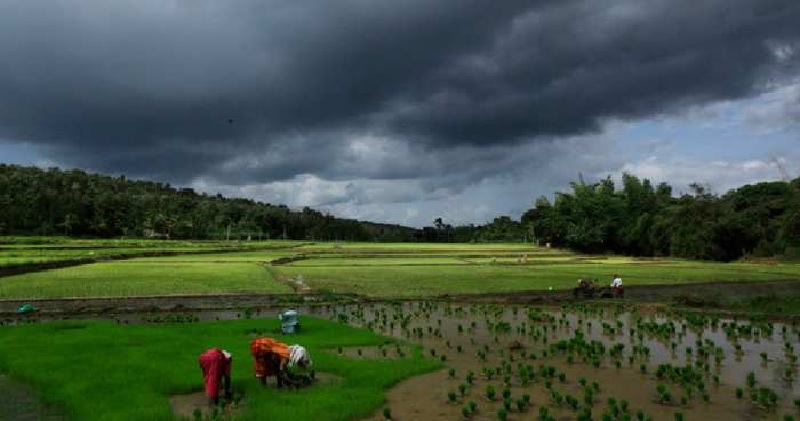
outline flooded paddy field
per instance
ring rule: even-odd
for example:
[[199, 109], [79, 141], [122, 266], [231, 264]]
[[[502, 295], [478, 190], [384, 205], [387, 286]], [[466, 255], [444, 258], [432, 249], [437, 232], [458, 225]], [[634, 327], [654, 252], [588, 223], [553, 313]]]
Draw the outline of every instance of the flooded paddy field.
[[[407, 343], [422, 344], [426, 357], [443, 361], [446, 369], [406, 380], [387, 391], [387, 404], [370, 419], [381, 420], [388, 414], [395, 420], [493, 420], [497, 419], [520, 420], [747, 420], [796, 419], [800, 413], [797, 355], [800, 348], [800, 325], [796, 322], [775, 322], [765, 319], [735, 318], [675, 312], [660, 306], [603, 304], [571, 304], [548, 306], [420, 301], [388, 303], [320, 304], [296, 307], [303, 314], [364, 328], [397, 339], [395, 343], [375, 347], [328, 349], [323, 351], [354, 359], [393, 360], [407, 356]], [[4, 325], [70, 318], [107, 318], [122, 324], [176, 324], [215, 320], [274, 318], [285, 305], [179, 312], [136, 312], [101, 316], [89, 314], [31, 318], [5, 318]]]
[[[395, 419], [577, 419], [728, 420], [791, 419], [798, 414], [800, 391], [797, 380], [797, 350], [800, 345], [800, 331], [796, 324], [730, 319], [608, 306], [527, 307], [529, 306], [410, 302], [402, 303], [312, 307], [307, 312], [422, 344], [429, 358], [442, 358], [448, 369], [407, 380], [389, 392], [387, 407]], [[395, 349], [384, 350], [388, 358], [394, 358]], [[373, 418], [383, 419], [383, 412]]]

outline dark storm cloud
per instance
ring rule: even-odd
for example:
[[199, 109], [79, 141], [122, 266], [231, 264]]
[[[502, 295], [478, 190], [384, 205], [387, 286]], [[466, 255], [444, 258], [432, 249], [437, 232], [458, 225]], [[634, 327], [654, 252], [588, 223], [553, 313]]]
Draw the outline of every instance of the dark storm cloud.
[[723, 1], [696, 2], [656, 1], [600, 1], [570, 2], [520, 15], [495, 41], [492, 47], [460, 58], [437, 72], [421, 90], [399, 101], [396, 110], [388, 111], [386, 120], [398, 130], [457, 142], [490, 143], [519, 140], [534, 135], [563, 135], [597, 130], [604, 118], [632, 118], [667, 112], [678, 107], [715, 100], [745, 97], [783, 69], [795, 69], [776, 56], [776, 45], [791, 45], [793, 64], [797, 62], [797, 44], [800, 37], [800, 3], [793, 1]]
[[[178, 183], [200, 176], [246, 182], [288, 179], [297, 174], [312, 173], [331, 179], [354, 177], [400, 179], [462, 171], [466, 181], [496, 170], [498, 146], [595, 131], [606, 118], [633, 118], [666, 112], [684, 105], [751, 95], [764, 81], [797, 63], [800, 38], [800, 3], [795, 0], [623, 1], [572, 0], [544, 1], [411, 0], [402, 2], [348, 1], [155, 1], [119, 2], [13, 0], [3, 4], [0, 21], [0, 136], [35, 143], [57, 161], [99, 170], [167, 178]], [[389, 151], [377, 157], [353, 138], [388, 139]], [[473, 152], [438, 166], [451, 150]]]

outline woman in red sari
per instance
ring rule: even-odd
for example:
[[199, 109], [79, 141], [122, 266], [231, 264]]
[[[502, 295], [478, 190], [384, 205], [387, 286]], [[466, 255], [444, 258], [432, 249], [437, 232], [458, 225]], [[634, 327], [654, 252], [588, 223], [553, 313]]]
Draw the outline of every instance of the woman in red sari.
[[205, 392], [210, 404], [219, 404], [219, 395], [220, 383], [224, 383], [224, 388], [225, 398], [229, 400], [232, 398], [231, 385], [231, 377], [232, 355], [226, 351], [218, 348], [211, 348], [199, 356], [199, 364], [203, 374], [205, 388]]

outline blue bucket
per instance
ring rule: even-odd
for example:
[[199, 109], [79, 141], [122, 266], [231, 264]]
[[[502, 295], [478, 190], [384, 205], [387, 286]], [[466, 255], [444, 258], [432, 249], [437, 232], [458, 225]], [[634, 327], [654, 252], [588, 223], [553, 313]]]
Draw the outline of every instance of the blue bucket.
[[298, 318], [298, 314], [296, 310], [292, 309], [289, 309], [279, 314], [279, 319], [281, 322], [281, 332], [285, 334], [290, 334], [298, 332], [300, 328], [300, 324]]

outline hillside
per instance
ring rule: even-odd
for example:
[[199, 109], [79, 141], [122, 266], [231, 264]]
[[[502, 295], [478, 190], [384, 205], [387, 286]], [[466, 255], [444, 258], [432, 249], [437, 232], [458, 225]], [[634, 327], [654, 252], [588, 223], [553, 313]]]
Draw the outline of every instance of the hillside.
[[138, 180], [88, 173], [77, 169], [67, 170], [0, 164], [0, 235], [59, 235], [107, 238], [123, 236], [168, 238], [219, 239], [229, 238], [370, 241], [412, 241], [418, 233], [416, 229], [398, 225], [382, 224], [339, 218], [306, 207], [299, 211], [294, 211], [284, 205], [258, 202], [248, 199], [232, 198], [195, 192], [192, 188], [177, 188], [164, 183]]

